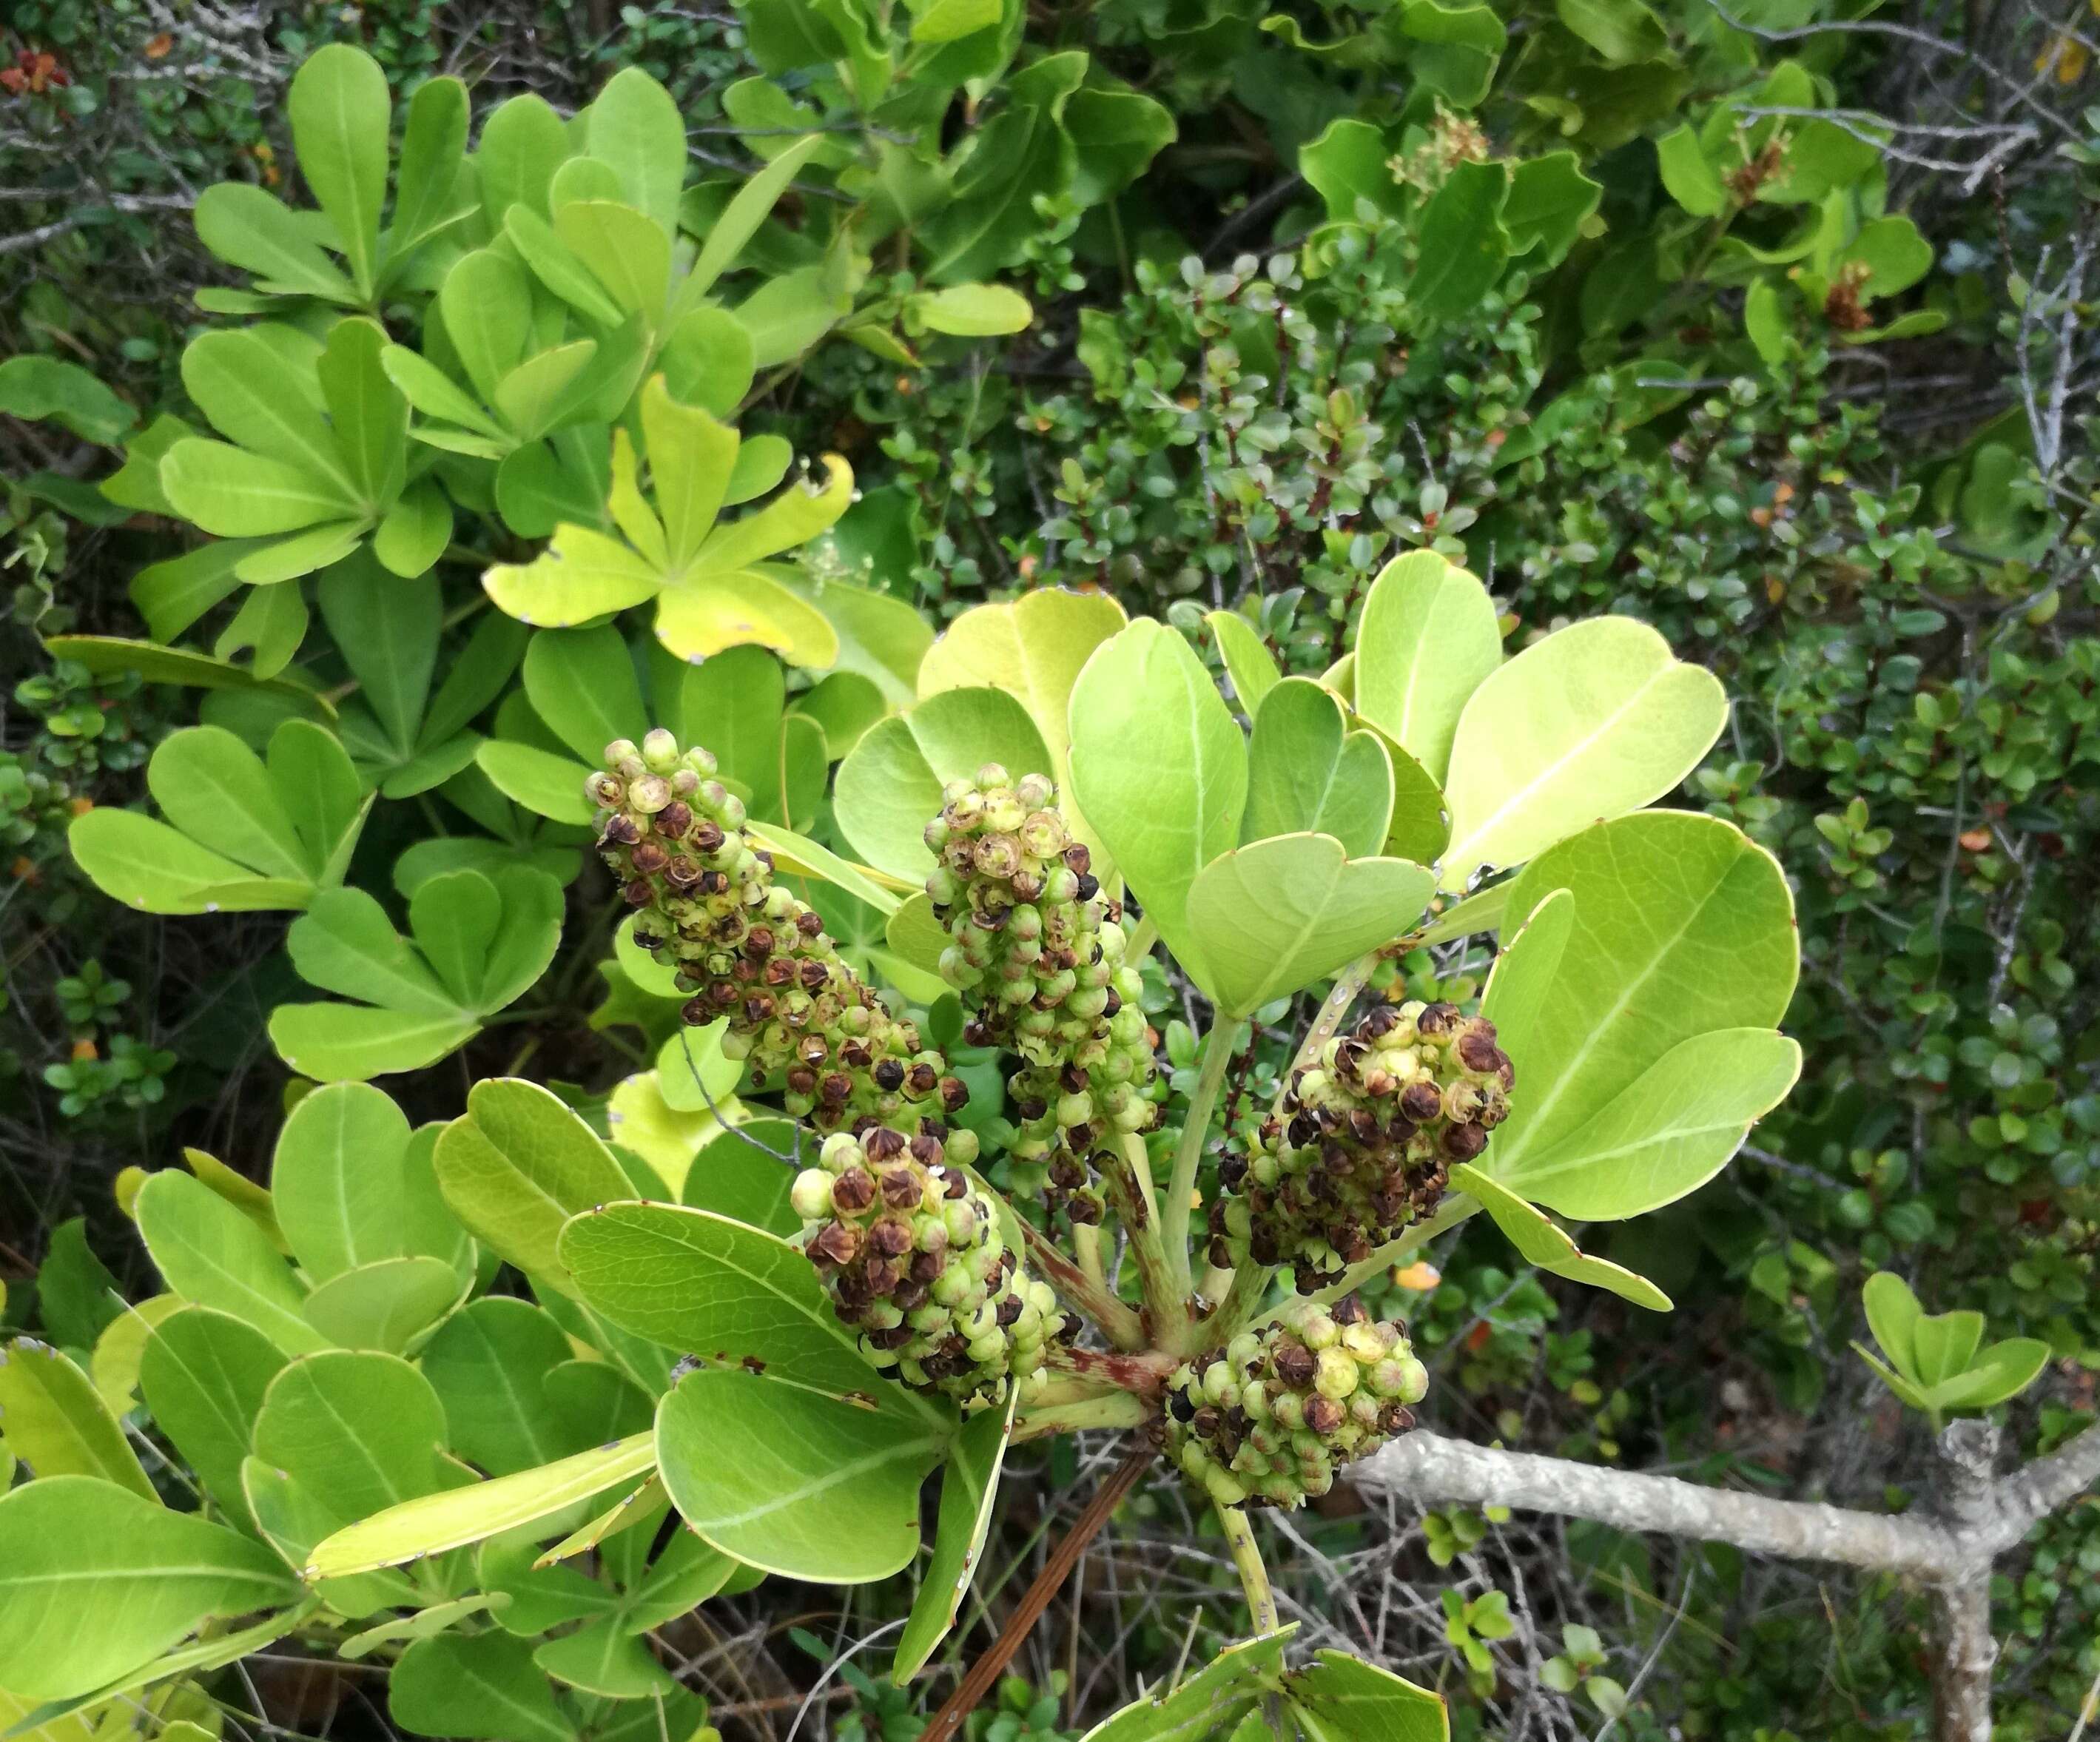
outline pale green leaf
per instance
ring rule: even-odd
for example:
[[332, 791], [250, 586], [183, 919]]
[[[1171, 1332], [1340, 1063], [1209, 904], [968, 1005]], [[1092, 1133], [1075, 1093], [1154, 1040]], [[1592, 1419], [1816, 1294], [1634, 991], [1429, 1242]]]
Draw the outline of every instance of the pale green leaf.
[[1481, 867], [1520, 864], [1589, 823], [1622, 815], [1671, 792], [1696, 765], [1719, 734], [1727, 719], [1726, 694], [1710, 672], [1676, 661], [1660, 633], [1630, 619], [1601, 618], [1576, 624], [1528, 648], [1478, 686], [1459, 718], [1446, 786], [1452, 808], [1452, 840], [1442, 867], [1445, 888], [1461, 890]]
[[1372, 948], [1404, 933], [1415, 925], [1434, 887], [1434, 874], [1410, 862], [1381, 858], [1348, 860], [1339, 843], [1329, 836], [1303, 833], [1276, 837], [1224, 853], [1203, 868], [1188, 890], [1181, 964], [1224, 1015], [1244, 1018], [1265, 1003], [1321, 979]]

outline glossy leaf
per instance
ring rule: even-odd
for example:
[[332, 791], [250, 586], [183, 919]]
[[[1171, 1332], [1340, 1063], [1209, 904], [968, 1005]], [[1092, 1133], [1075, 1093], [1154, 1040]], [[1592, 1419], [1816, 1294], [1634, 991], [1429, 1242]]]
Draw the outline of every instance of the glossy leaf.
[[882, 721], [867, 733], [839, 766], [833, 800], [840, 830], [867, 864], [915, 884], [929, 874], [934, 862], [923, 840], [925, 824], [942, 809], [942, 788], [947, 781], [973, 777], [986, 762], [998, 761], [1013, 775], [1047, 770], [1051, 754], [1021, 701], [1000, 689], [975, 687], [940, 690], [906, 712]]
[[1454, 739], [1449, 779], [1453, 838], [1443, 866], [1444, 887], [1461, 890], [1480, 867], [1520, 864], [1589, 823], [1623, 814], [1671, 792], [1702, 758], [1725, 725], [1727, 702], [1718, 681], [1701, 668], [1678, 662], [1659, 633], [1629, 619], [1603, 617], [1571, 625], [1522, 652], [1479, 686], [1466, 704]]
[[656, 1449], [661, 1479], [682, 1516], [707, 1542], [742, 1563], [785, 1576], [835, 1584], [862, 1584], [890, 1576], [908, 1563], [920, 1546], [920, 1485], [940, 1459], [950, 1431], [940, 1418], [865, 1405], [740, 1369], [714, 1369], [690, 1374], [664, 1396], [657, 1412]]
[[306, 1574], [310, 1578], [334, 1578], [402, 1563], [555, 1518], [578, 1504], [646, 1472], [655, 1462], [654, 1433], [640, 1433], [617, 1443], [496, 1479], [418, 1497], [381, 1510], [337, 1533], [314, 1549]]
[[1792, 901], [1783, 874], [1771, 856], [1723, 821], [1661, 810], [1630, 816], [1587, 829], [1533, 862], [1513, 883], [1507, 911], [1527, 915], [1555, 889], [1574, 892], [1573, 920], [1560, 964], [1527, 1035], [1510, 1052], [1519, 1086], [1508, 1119], [1493, 1135], [1485, 1164], [1498, 1177], [1515, 1184], [1529, 1158], [1560, 1144], [1682, 1042], [1718, 1029], [1771, 1028], [1786, 1011], [1798, 965]]
[[1666, 1312], [1673, 1306], [1668, 1296], [1646, 1279], [1620, 1266], [1583, 1253], [1573, 1240], [1546, 1215], [1479, 1167], [1461, 1163], [1452, 1169], [1452, 1188], [1473, 1196], [1527, 1262], [1551, 1274], [1603, 1289], [1651, 1311]]
[[1244, 845], [1292, 832], [1317, 832], [1335, 838], [1352, 858], [1374, 855], [1385, 845], [1394, 809], [1394, 769], [1381, 740], [1371, 733], [1347, 730], [1342, 708], [1332, 694], [1308, 678], [1290, 678], [1274, 685], [1260, 704], [1248, 751], [1248, 790], [1240, 840]]
[[970, 1419], [957, 1436], [943, 1471], [934, 1550], [896, 1650], [891, 1680], [902, 1686], [918, 1674], [952, 1629], [977, 1572], [992, 1517], [1004, 1458], [1012, 1427], [1018, 1394], [1011, 1390], [1004, 1409], [985, 1409]]
[[570, 1215], [629, 1196], [627, 1181], [610, 1153], [577, 1115], [545, 1087], [515, 1078], [479, 1082], [469, 1093], [467, 1113], [448, 1126], [438, 1141], [435, 1160], [438, 1182], [449, 1206], [471, 1233], [507, 1261], [567, 1292], [571, 1287], [557, 1251], [557, 1238]]
[[1444, 781], [1460, 716], [1472, 692], [1502, 664], [1501, 632], [1493, 604], [1479, 579], [1436, 553], [1416, 551], [1396, 558], [1383, 567], [1366, 593], [1357, 638], [1353, 694], [1355, 710], [1415, 758], [1434, 781]]
[[1240, 729], [1192, 649], [1178, 633], [1149, 620], [1138, 620], [1094, 650], [1073, 690], [1069, 712], [1072, 787], [1079, 804], [1132, 890], [1177, 956], [1192, 945], [1186, 911], [1198, 872], [1237, 840], [1246, 800], [1246, 752]]
[[208, 1622], [297, 1601], [302, 1594], [298, 1579], [269, 1550], [237, 1533], [194, 1515], [177, 1513], [113, 1484], [83, 1475], [60, 1475], [23, 1484], [0, 1498], [0, 1683], [17, 1695], [53, 1701], [89, 1693], [148, 1662]]
[[0, 1354], [0, 1443], [39, 1480], [68, 1475], [99, 1478], [158, 1504], [159, 1499], [120, 1426], [86, 1374], [60, 1350], [24, 1337], [11, 1342]]
[[1185, 946], [1176, 953], [1182, 965], [1224, 1014], [1242, 1018], [1272, 999], [1307, 986], [1414, 927], [1434, 888], [1434, 874], [1410, 862], [1383, 858], [1348, 859], [1331, 836], [1301, 833], [1272, 838], [1224, 853], [1203, 868], [1187, 892]]

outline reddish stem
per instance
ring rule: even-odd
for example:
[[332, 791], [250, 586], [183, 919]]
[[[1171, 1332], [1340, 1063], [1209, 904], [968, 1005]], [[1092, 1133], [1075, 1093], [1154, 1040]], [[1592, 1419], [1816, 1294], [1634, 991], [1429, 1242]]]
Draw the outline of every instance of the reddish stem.
[[968, 1717], [995, 1683], [1091, 1542], [1154, 1456], [1154, 1449], [1146, 1444], [1132, 1451], [1102, 1484], [1029, 1588], [996, 1639], [978, 1658], [951, 1696], [933, 1716], [922, 1735], [920, 1742], [953, 1742]]

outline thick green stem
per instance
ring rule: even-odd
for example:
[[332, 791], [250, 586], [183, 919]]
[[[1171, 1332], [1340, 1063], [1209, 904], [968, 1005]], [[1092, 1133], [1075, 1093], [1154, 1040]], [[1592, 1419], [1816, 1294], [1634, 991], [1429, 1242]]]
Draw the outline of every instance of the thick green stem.
[[1198, 1082], [1192, 1093], [1162, 1213], [1163, 1239], [1178, 1294], [1185, 1301], [1193, 1285], [1188, 1233], [1197, 1180], [1211, 1118], [1232, 1058], [1238, 1022], [1221, 1017], [1215, 1019], [1202, 1047]]
[[1150, 1340], [1158, 1347], [1179, 1348], [1187, 1322], [1183, 1293], [1177, 1290], [1162, 1237], [1159, 1214], [1150, 1188], [1149, 1164], [1141, 1135], [1125, 1134], [1105, 1153], [1104, 1181], [1127, 1234], [1131, 1255], [1138, 1269]]
[[1278, 1612], [1273, 1592], [1248, 1519], [1241, 1507], [1220, 1506], [1217, 1512], [1250, 1607], [1252, 1632], [1257, 1636], [1271, 1633], [1278, 1626]]
[[1229, 1289], [1220, 1305], [1203, 1325], [1199, 1347], [1205, 1350], [1224, 1345], [1242, 1327], [1265, 1298], [1273, 1273], [1272, 1268], [1248, 1262], [1234, 1272]]
[[1113, 1390], [1092, 1396], [1033, 1406], [1017, 1414], [1011, 1439], [1016, 1443], [1088, 1429], [1133, 1429], [1142, 1426], [1152, 1412], [1146, 1402], [1128, 1391]]
[[1063, 1300], [1097, 1325], [1118, 1350], [1142, 1347], [1145, 1337], [1138, 1315], [1066, 1256], [1047, 1236], [1024, 1220], [1021, 1224], [1029, 1264]]

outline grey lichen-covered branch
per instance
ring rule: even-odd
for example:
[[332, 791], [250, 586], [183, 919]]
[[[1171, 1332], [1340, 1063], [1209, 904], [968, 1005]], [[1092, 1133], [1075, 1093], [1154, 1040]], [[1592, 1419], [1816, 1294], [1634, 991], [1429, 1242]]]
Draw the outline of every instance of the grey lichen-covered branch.
[[[1358, 1485], [1432, 1503], [1490, 1504], [1581, 1518], [1629, 1530], [1728, 1543], [1751, 1552], [1899, 1573], [1942, 1583], [1970, 1579], [2023, 1537], [2033, 1524], [2100, 1480], [2100, 1428], [2089, 1429], [2057, 1452], [1988, 1484], [1957, 1516], [1926, 1510], [1894, 1515], [1751, 1494], [1544, 1456], [1477, 1446], [1419, 1431], [1402, 1435], [1352, 1472]], [[1942, 1449], [1952, 1461], [1988, 1467], [1995, 1435], [1965, 1422], [1949, 1430]]]

